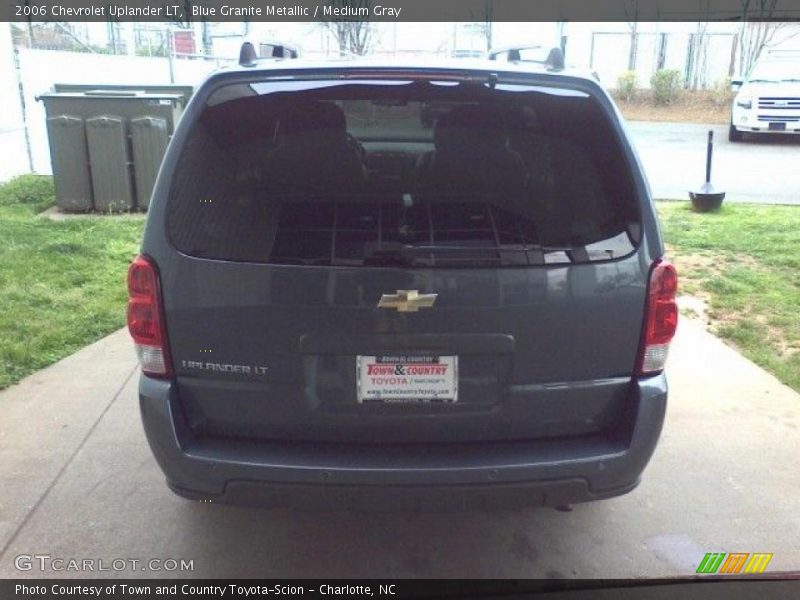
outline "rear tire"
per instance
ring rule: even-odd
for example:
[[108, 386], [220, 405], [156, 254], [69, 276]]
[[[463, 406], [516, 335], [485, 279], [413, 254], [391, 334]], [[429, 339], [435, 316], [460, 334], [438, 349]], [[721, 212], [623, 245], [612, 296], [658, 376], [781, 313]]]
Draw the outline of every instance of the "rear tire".
[[732, 123], [729, 125], [728, 140], [731, 142], [742, 142], [744, 136], [743, 132], [737, 130]]

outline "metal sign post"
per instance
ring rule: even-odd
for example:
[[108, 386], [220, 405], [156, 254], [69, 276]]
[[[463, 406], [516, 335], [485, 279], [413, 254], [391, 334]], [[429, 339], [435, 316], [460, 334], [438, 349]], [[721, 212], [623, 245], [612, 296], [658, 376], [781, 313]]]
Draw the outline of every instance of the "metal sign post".
[[690, 197], [694, 210], [698, 212], [706, 212], [719, 209], [725, 196], [725, 192], [715, 190], [711, 182], [711, 172], [713, 152], [713, 131], [709, 130], [708, 135], [706, 160], [705, 183], [698, 190], [689, 192]]

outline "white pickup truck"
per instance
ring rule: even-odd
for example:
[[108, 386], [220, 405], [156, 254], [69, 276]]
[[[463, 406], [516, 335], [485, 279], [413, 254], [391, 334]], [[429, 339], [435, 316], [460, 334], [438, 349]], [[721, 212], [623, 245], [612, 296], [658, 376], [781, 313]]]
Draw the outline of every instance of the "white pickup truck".
[[734, 80], [733, 84], [739, 87], [733, 103], [729, 137], [730, 142], [741, 142], [745, 133], [767, 133], [800, 134], [800, 52], [794, 54], [777, 56], [769, 55], [757, 63], [745, 80]]

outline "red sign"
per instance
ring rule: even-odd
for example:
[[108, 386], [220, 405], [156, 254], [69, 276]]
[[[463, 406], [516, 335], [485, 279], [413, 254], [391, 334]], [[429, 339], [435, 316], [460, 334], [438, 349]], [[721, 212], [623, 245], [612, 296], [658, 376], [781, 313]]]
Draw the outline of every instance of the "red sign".
[[174, 55], [191, 55], [196, 53], [196, 48], [194, 36], [194, 31], [188, 30], [190, 31], [176, 31], [172, 32]]

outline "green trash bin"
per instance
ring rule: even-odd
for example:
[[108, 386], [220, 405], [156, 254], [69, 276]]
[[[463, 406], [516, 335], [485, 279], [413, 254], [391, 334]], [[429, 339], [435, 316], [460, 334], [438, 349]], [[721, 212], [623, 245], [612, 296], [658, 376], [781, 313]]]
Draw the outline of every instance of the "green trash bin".
[[77, 212], [95, 210], [102, 212], [147, 209], [154, 182], [169, 140], [188, 97], [178, 89], [175, 93], [101, 88], [96, 85], [87, 90], [49, 93], [37, 97], [45, 104], [57, 205], [64, 211]]

